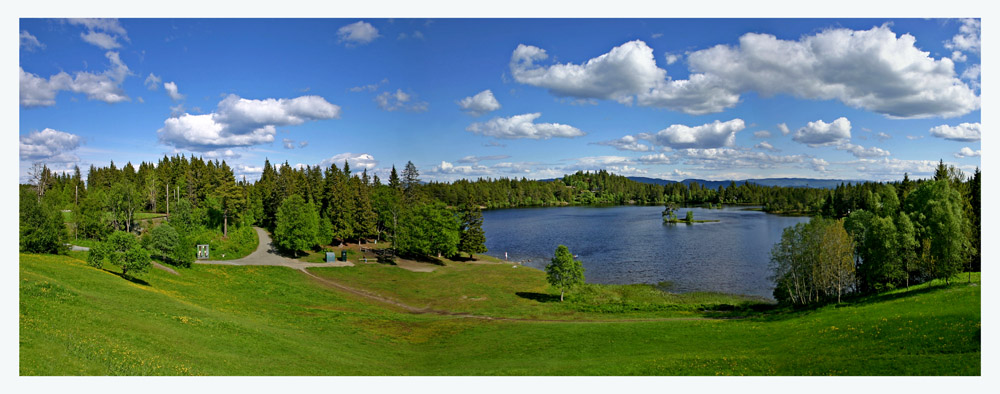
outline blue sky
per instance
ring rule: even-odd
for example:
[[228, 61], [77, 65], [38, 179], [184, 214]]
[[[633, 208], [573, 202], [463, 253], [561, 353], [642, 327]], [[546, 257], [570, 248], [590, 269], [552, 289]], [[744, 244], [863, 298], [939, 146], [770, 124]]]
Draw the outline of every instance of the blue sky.
[[19, 20], [19, 155], [21, 180], [34, 161], [58, 170], [150, 161], [178, 153], [223, 159], [241, 176], [256, 180], [264, 162], [314, 165], [345, 162], [385, 176], [391, 166], [414, 161], [425, 180], [489, 177], [553, 178], [579, 170], [607, 169], [620, 174], [670, 179], [738, 179], [768, 177], [797, 177], [889, 180], [930, 175], [939, 158], [969, 172], [980, 165], [980, 20], [942, 19], [52, 19]]

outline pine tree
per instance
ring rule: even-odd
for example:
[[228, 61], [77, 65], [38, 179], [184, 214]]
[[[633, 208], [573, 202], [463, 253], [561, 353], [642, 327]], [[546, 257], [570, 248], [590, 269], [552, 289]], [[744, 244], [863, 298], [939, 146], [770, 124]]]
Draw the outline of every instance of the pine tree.
[[458, 247], [459, 252], [464, 252], [469, 254], [471, 259], [475, 259], [474, 253], [484, 253], [488, 251], [485, 245], [486, 239], [485, 234], [482, 228], [483, 218], [481, 211], [475, 206], [468, 205], [463, 208], [461, 215], [460, 240]]

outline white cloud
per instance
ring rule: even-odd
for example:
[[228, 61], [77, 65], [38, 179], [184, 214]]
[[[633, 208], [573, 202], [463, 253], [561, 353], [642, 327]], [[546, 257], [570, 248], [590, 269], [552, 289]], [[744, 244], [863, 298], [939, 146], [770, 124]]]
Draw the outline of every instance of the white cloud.
[[955, 62], [964, 62], [967, 60], [967, 56], [963, 53], [960, 51], [953, 51], [951, 55], [951, 59]]
[[491, 90], [487, 89], [473, 96], [464, 98], [457, 103], [464, 111], [473, 116], [478, 116], [500, 109], [501, 106], [494, 96]]
[[381, 85], [388, 84], [389, 80], [387, 78], [383, 78], [380, 82], [373, 84], [364, 85], [360, 86], [356, 86], [349, 89], [349, 91], [354, 92], [359, 92], [366, 91], [373, 92], [377, 90]]
[[761, 152], [755, 152], [742, 149], [726, 148], [692, 149], [678, 149], [675, 154], [678, 159], [683, 160], [685, 164], [700, 166], [704, 169], [730, 169], [738, 167], [753, 167], [765, 169], [787, 164], [802, 165], [806, 163], [806, 157], [802, 155], [792, 155], [788, 156], [772, 155]]
[[498, 142], [494, 141], [489, 141], [491, 142], [485, 143], [482, 145], [485, 147], [493, 147], [504, 148], [508, 145], [504, 144], [502, 144]]
[[907, 135], [906, 138], [910, 140], [918, 140], [924, 138], [924, 136], [919, 136]]
[[217, 159], [234, 159], [242, 157], [239, 153], [237, 153], [230, 149], [219, 149], [210, 151], [202, 152], [201, 155], [204, 158], [212, 160]]
[[40, 42], [36, 37], [32, 35], [26, 30], [22, 30], [19, 35], [19, 46], [24, 49], [30, 52], [34, 51], [36, 49], [44, 49], [45, 45]]
[[303, 148], [308, 146], [309, 142], [303, 140], [298, 143], [299, 148]]
[[712, 123], [692, 127], [679, 124], [675, 124], [654, 134], [644, 133], [639, 134], [639, 138], [647, 140], [657, 145], [675, 148], [715, 148], [734, 145], [735, 140], [735, 134], [746, 127], [743, 120], [738, 118], [725, 122], [721, 122], [717, 120]]
[[727, 87], [724, 81], [714, 75], [698, 74], [691, 74], [688, 80], [675, 80], [659, 81], [649, 90], [638, 95], [638, 104], [643, 106], [667, 108], [695, 115], [721, 112], [727, 108], [735, 106], [739, 101], [740, 95]]
[[668, 65], [674, 64], [676, 62], [680, 59], [680, 56], [676, 54], [670, 53], [665, 53], [665, 60]]
[[20, 94], [20, 104], [25, 107], [42, 106], [50, 106], [55, 104], [55, 98], [59, 90], [66, 90], [84, 94], [91, 100], [97, 100], [109, 103], [115, 103], [130, 100], [120, 86], [130, 72], [129, 68], [121, 61], [118, 52], [107, 52], [105, 55], [111, 64], [110, 68], [102, 73], [76, 72], [73, 77], [65, 72], [61, 72], [46, 79], [25, 71], [19, 67]]
[[366, 22], [360, 21], [355, 23], [344, 26], [338, 29], [337, 34], [338, 38], [338, 42], [345, 42], [347, 46], [364, 45], [373, 41], [380, 36], [377, 28]]
[[778, 129], [781, 131], [782, 135], [787, 135], [790, 133], [790, 129], [788, 127], [785, 123], [782, 123], [777, 125]]
[[86, 42], [94, 45], [106, 50], [115, 49], [121, 47], [116, 38], [108, 34], [100, 32], [90, 31], [85, 33], [81, 33], [81, 38]]
[[962, 123], [956, 126], [942, 125], [936, 126], [930, 129], [930, 134], [935, 137], [955, 141], [969, 142], [980, 141], [981, 139], [981, 124], [977, 122], [975, 123]]
[[294, 149], [295, 147], [294, 142], [295, 144], [294, 140], [286, 138], [282, 138], [282, 143], [285, 149]]
[[670, 157], [663, 153], [659, 153], [657, 154], [653, 154], [641, 156], [638, 158], [638, 162], [642, 164], [671, 164], [672, 162]]
[[754, 148], [775, 152], [776, 152], [780, 151], [772, 145], [766, 141], [762, 141], [754, 146]]
[[886, 150], [876, 147], [870, 147], [866, 148], [862, 146], [845, 142], [836, 146], [836, 149], [851, 152], [856, 158], [877, 158], [890, 156], [890, 152]]
[[345, 161], [347, 161], [351, 167], [352, 171], [360, 171], [362, 168], [370, 170], [376, 167], [379, 163], [371, 154], [365, 153], [354, 153], [348, 152], [335, 155], [320, 162], [320, 165], [325, 167], [335, 163], [338, 167], [342, 166]]
[[542, 66], [535, 64], [548, 58], [546, 50], [521, 44], [513, 52], [509, 67], [516, 82], [546, 88], [555, 96], [581, 99], [608, 99], [630, 104], [635, 96], [638, 105], [669, 108], [695, 115], [718, 112], [738, 104], [741, 94], [753, 91], [766, 97], [784, 93], [803, 99], [827, 100], [836, 99], [848, 105], [899, 118], [950, 117], [962, 115], [980, 108], [980, 99], [971, 88], [956, 77], [953, 60], [947, 58], [935, 59], [915, 46], [916, 39], [907, 33], [897, 37], [886, 24], [869, 30], [829, 29], [795, 41], [781, 40], [769, 34], [748, 33], [741, 36], [737, 46], [719, 45], [687, 55], [691, 72], [688, 80], [671, 80], [654, 62], [651, 49], [642, 40], [628, 42], [582, 64], [567, 63]]
[[88, 31], [81, 34], [81, 38], [86, 42], [106, 50], [115, 49], [121, 47], [118, 39], [128, 41], [127, 31], [121, 25], [117, 19], [110, 19], [92, 18], [86, 19], [79, 18], [67, 20], [71, 24], [84, 26]]
[[144, 83], [148, 90], [158, 90], [159, 85], [162, 81], [161, 77], [157, 76], [151, 72], [148, 77], [145, 79]]
[[953, 155], [957, 158], [980, 157], [981, 157], [981, 150], [977, 150], [973, 151], [970, 147], [964, 147], [959, 151]]
[[652, 150], [650, 146], [640, 143], [638, 139], [631, 135], [627, 135], [619, 139], [607, 141], [596, 142], [591, 144], [599, 145], [610, 146], [618, 150], [644, 152]]
[[725, 88], [734, 93], [754, 91], [765, 97], [785, 93], [799, 98], [825, 100], [836, 99], [848, 105], [900, 118], [917, 118], [935, 116], [950, 117], [962, 115], [979, 108], [981, 99], [955, 76], [954, 63], [949, 58], [935, 59], [915, 46], [915, 38], [907, 33], [897, 37], [886, 24], [866, 31], [854, 31], [846, 29], [829, 29], [796, 41], [780, 40], [769, 34], [748, 33], [740, 37], [738, 46], [719, 45], [689, 54], [688, 59], [692, 72], [717, 77]]
[[981, 49], [981, 20], [969, 18], [961, 20], [962, 25], [959, 29], [959, 34], [955, 35], [951, 40], [945, 42], [945, 47], [949, 49], [979, 53]]
[[429, 172], [433, 174], [456, 174], [466, 176], [483, 176], [492, 175], [493, 171], [490, 167], [477, 164], [456, 166], [449, 162], [445, 161], [441, 161], [439, 165], [434, 166]]
[[981, 68], [981, 64], [976, 64], [968, 67], [962, 72], [961, 77], [964, 80], [968, 80], [972, 87], [978, 89], [980, 86]]
[[541, 113], [530, 113], [503, 118], [498, 117], [484, 123], [474, 123], [468, 126], [465, 130], [473, 133], [490, 137], [506, 139], [517, 139], [521, 138], [536, 139], [547, 139], [555, 137], [569, 138], [581, 136], [587, 134], [572, 126], [556, 123], [534, 123], [535, 119], [541, 116]]
[[185, 96], [178, 92], [178, 86], [173, 82], [168, 82], [163, 84], [164, 88], [171, 99], [175, 101], [183, 100]]
[[41, 131], [34, 131], [26, 135], [19, 136], [19, 155], [21, 160], [28, 161], [52, 161], [56, 162], [75, 161], [79, 160], [75, 157], [67, 152], [74, 150], [80, 146], [81, 140], [79, 136], [73, 134], [52, 129], [48, 128]]
[[413, 101], [413, 96], [399, 89], [394, 93], [388, 92], [384, 92], [378, 95], [374, 99], [380, 109], [388, 111], [404, 110], [414, 112], [423, 112], [428, 111], [429, 103], [422, 101]]
[[804, 127], [796, 131], [792, 139], [797, 142], [807, 144], [812, 147], [840, 144], [850, 139], [851, 135], [851, 122], [842, 116], [830, 123], [826, 123], [821, 120], [810, 122]]
[[771, 133], [769, 131], [765, 130], [759, 130], [761, 131], [754, 132], [753, 135], [756, 138], [762, 139], [771, 137]]
[[892, 138], [892, 136], [884, 132], [878, 132], [876, 136], [879, 141], [885, 141]]
[[635, 40], [613, 48], [610, 52], [591, 59], [583, 64], [557, 64], [546, 67], [535, 64], [548, 58], [546, 51], [537, 47], [520, 44], [512, 53], [510, 64], [511, 73], [515, 81], [524, 84], [545, 88], [555, 96], [589, 99], [608, 99], [626, 103], [632, 103], [632, 96], [650, 89], [665, 78], [666, 71], [657, 67], [651, 49], [643, 41]]
[[244, 174], [261, 174], [263, 171], [263, 167], [246, 165], [247, 164], [239, 164], [234, 167], [237, 173]]
[[273, 142], [277, 127], [302, 124], [307, 121], [339, 118], [340, 106], [331, 104], [320, 96], [303, 96], [292, 99], [270, 99], [258, 100], [246, 99], [230, 94], [219, 103], [215, 112], [202, 115], [185, 114], [165, 120], [164, 127], [157, 131], [159, 138], [162, 143], [180, 148], [198, 151], [205, 151], [228, 147], [247, 146]]
[[884, 179], [897, 179], [902, 177], [904, 173], [908, 173], [911, 177], [915, 175], [922, 176], [932, 175], [936, 169], [938, 162], [931, 160], [905, 160], [890, 158], [883, 158], [881, 159], [861, 159], [855, 162], [846, 164], [857, 165], [856, 170], [869, 176]]

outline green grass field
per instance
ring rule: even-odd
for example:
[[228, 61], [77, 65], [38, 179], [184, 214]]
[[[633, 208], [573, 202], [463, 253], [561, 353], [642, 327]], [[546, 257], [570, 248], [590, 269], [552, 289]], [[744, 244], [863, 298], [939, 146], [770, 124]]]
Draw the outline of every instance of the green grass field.
[[[964, 274], [949, 286], [935, 284], [813, 309], [754, 312], [744, 319], [710, 319], [715, 312], [697, 312], [702, 305], [735, 301], [706, 295], [656, 296], [647, 289], [599, 289], [562, 304], [553, 301], [540, 271], [501, 265], [448, 264], [432, 273], [414, 273], [383, 264], [310, 271], [350, 287], [372, 290], [401, 302], [458, 312], [550, 320], [577, 318], [577, 322], [492, 320], [433, 314], [416, 314], [331, 287], [296, 270], [279, 267], [196, 266], [178, 270], [179, 276], [154, 269], [135, 282], [118, 277], [114, 267], [99, 271], [72, 257], [20, 254], [19, 374], [23, 375], [979, 375], [981, 371], [980, 276], [973, 275], [973, 285], [966, 284]], [[573, 303], [610, 302], [680, 306], [676, 310], [651, 308], [629, 313], [582, 310]], [[659, 316], [671, 320], [638, 321]]]

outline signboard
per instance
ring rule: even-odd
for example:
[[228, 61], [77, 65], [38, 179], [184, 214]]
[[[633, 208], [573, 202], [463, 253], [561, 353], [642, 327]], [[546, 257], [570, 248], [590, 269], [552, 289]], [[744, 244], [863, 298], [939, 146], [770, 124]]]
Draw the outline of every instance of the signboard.
[[326, 259], [325, 261], [329, 263], [330, 262], [335, 262], [336, 260], [336, 253], [334, 252], [326, 252]]
[[205, 244], [200, 244], [198, 245], [197, 246], [197, 259], [208, 259], [209, 257], [209, 245]]

